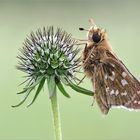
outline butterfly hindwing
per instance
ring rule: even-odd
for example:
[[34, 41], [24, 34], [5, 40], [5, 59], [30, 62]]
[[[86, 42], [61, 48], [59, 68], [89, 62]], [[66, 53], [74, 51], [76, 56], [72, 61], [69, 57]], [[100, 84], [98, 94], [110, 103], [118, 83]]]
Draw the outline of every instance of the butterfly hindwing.
[[96, 69], [95, 76], [95, 90], [97, 103], [98, 103], [100, 107], [102, 112], [106, 114], [111, 107], [123, 107], [131, 109], [140, 109], [140, 84], [136, 78], [131, 74], [122, 62], [111, 53], [109, 51], [107, 59], [106, 58], [105, 62], [99, 64]]

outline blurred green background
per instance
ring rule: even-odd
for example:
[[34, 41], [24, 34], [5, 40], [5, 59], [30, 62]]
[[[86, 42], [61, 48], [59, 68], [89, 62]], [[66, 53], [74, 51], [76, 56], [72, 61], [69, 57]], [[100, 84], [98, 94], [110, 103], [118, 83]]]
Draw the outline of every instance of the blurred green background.
[[[16, 56], [20, 47], [22, 46], [22, 43], [31, 30], [35, 31], [37, 28], [50, 25], [54, 25], [56, 27], [61, 27], [68, 32], [73, 34], [73, 37], [82, 39], [86, 39], [86, 32], [79, 32], [77, 28], [82, 27], [89, 28], [90, 24], [88, 22], [88, 18], [93, 18], [99, 26], [104, 28], [107, 30], [108, 36], [114, 50], [123, 61], [132, 73], [140, 80], [140, 4], [139, 0], [96, 0], [66, 0], [61, 1], [57, 0], [43, 1], [15, 0], [11, 1], [1, 0], [0, 3], [0, 140], [52, 140], [53, 138], [52, 123], [50, 105], [47, 89], [41, 92], [40, 95], [34, 105], [27, 109], [25, 104], [18, 108], [11, 108], [11, 105], [18, 103], [22, 96], [15, 94], [23, 87], [18, 87], [18, 84], [25, 80], [22, 78], [23, 73], [14, 69], [17, 62]], [[122, 109], [112, 109], [106, 117], [102, 115], [97, 105], [91, 106], [93, 99], [84, 95], [79, 94], [69, 88], [67, 88], [72, 98], [68, 99], [58, 93], [60, 106], [63, 137], [64, 140], [140, 140], [140, 112], [132, 112]], [[86, 79], [83, 86], [92, 90], [90, 79]]]

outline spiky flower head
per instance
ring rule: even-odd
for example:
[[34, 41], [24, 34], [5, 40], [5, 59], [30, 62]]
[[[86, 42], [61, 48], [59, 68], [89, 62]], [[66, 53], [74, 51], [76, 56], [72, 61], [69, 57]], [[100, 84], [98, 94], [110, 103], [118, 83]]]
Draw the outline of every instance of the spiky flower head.
[[38, 85], [38, 87], [36, 91], [36, 93], [32, 101], [29, 105], [31, 105], [35, 100], [43, 87], [46, 80], [51, 84], [50, 91], [50, 97], [53, 96], [53, 86], [54, 88], [56, 84], [60, 90], [65, 96], [69, 97], [69, 96], [65, 90], [61, 83], [62, 82], [65, 84], [69, 85], [74, 89], [78, 91], [77, 86], [76, 86], [71, 82], [76, 79], [75, 75], [75, 71], [76, 72], [80, 65], [80, 58], [77, 58], [77, 54], [79, 51], [79, 49], [75, 47], [76, 41], [71, 36], [71, 35], [59, 28], [55, 32], [53, 27], [47, 27], [49, 28], [38, 29], [35, 33], [31, 32], [30, 36], [27, 38], [23, 44], [24, 45], [22, 49], [20, 49], [20, 54], [17, 56], [19, 60], [19, 65], [18, 63], [17, 69], [22, 71], [26, 73], [27, 79], [23, 82], [27, 84], [26, 85], [23, 91], [18, 93], [19, 94], [26, 93], [25, 97], [17, 106], [21, 105], [26, 99], [32, 90]]
[[79, 65], [80, 59], [75, 59], [75, 57], [80, 49], [76, 49], [73, 47], [76, 42], [75, 40], [70, 37], [72, 36], [59, 28], [57, 30], [55, 34], [54, 31], [53, 27], [50, 27], [46, 29], [44, 27], [42, 32], [40, 29], [35, 33], [32, 32], [29, 38], [25, 39], [24, 46], [21, 50], [21, 54], [17, 57], [20, 59], [19, 65], [17, 67], [18, 69], [23, 71], [27, 73], [30, 81], [30, 83], [35, 82], [37, 78], [42, 77], [46, 77], [54, 75], [59, 79], [63, 77], [70, 78], [75, 78], [74, 75], [75, 70], [77, 69]]

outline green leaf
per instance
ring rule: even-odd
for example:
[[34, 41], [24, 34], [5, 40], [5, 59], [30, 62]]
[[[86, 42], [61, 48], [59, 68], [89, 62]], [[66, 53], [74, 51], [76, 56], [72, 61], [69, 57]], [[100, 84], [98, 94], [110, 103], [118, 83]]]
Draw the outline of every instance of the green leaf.
[[69, 98], [70, 98], [70, 96], [66, 91], [63, 86], [61, 82], [59, 81], [57, 84], [58, 89], [62, 92], [63, 95]]
[[38, 87], [34, 97], [30, 104], [26, 107], [28, 107], [32, 105], [38, 96], [41, 90], [42, 89], [45, 82], [45, 76], [41, 81]]
[[73, 89], [78, 92], [82, 93], [86, 95], [93, 96], [94, 94], [95, 93], [91, 91], [81, 87], [77, 85], [76, 85], [70, 81], [68, 81], [68, 85]]
[[47, 81], [49, 93], [50, 98], [54, 95], [56, 86], [55, 80], [55, 76], [53, 74], [51, 77], [50, 75], [47, 79]]
[[30, 89], [29, 88], [26, 92], [25, 96], [21, 101], [19, 104], [11, 106], [13, 107], [17, 107], [23, 104], [29, 95], [30, 93], [34, 88]]
[[40, 81], [45, 77], [43, 76], [39, 77], [38, 77], [36, 81], [31, 85], [28, 87], [23, 88], [26, 90], [34, 87], [40, 83]]
[[23, 91], [17, 93], [17, 94], [21, 94], [25, 93], [28, 89], [24, 89]]

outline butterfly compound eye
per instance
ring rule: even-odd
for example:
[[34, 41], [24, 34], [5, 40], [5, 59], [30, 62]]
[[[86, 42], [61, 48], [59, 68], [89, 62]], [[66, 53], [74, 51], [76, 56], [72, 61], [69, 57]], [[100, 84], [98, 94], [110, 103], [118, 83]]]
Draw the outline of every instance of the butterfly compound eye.
[[97, 43], [101, 40], [101, 36], [97, 33], [95, 34], [93, 34], [92, 39], [95, 43]]

